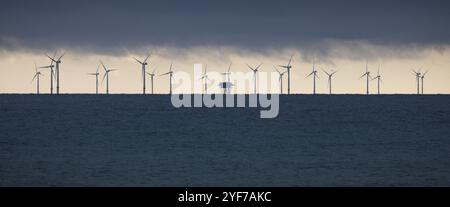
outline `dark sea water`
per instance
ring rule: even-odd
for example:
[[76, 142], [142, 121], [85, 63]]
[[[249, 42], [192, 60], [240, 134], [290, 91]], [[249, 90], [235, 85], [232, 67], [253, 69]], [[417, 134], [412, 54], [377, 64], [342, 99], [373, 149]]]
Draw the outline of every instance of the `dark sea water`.
[[84, 95], [41, 96], [27, 95], [0, 95], [0, 186], [450, 186], [450, 96], [424, 96], [402, 95], [372, 96], [347, 95], [333, 96], [316, 96], [298, 95], [281, 97], [280, 115], [275, 119], [259, 119], [259, 109], [241, 108], [173, 108], [169, 96], [114, 95], [106, 96]]

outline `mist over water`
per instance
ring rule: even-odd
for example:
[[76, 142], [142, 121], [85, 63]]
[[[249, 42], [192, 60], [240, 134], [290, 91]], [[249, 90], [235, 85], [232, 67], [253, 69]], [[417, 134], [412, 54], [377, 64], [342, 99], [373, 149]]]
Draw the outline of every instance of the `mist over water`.
[[276, 119], [259, 119], [260, 108], [173, 108], [169, 95], [98, 95], [64, 95], [58, 96], [40, 95], [0, 95], [0, 186], [450, 186], [450, 96], [444, 95], [423, 96], [403, 95], [364, 96], [356, 95], [317, 96], [303, 95], [280, 96], [280, 110]]

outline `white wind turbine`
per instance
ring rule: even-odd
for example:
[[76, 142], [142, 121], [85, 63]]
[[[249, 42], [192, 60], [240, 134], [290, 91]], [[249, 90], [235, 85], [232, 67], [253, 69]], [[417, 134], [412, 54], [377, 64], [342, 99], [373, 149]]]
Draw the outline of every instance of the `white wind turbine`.
[[230, 93], [231, 89], [231, 87], [234, 85], [230, 82], [231, 68], [232, 63], [231, 62], [228, 68], [227, 72], [223, 73], [220, 73], [225, 76], [226, 80], [226, 81], [219, 83], [219, 86], [224, 90], [224, 94]]
[[145, 72], [150, 76], [151, 82], [151, 94], [154, 94], [154, 80], [155, 72], [157, 68], [158, 67], [155, 67], [152, 72], [152, 73]]
[[96, 77], [96, 94], [98, 94], [98, 77], [100, 73], [99, 72], [100, 64], [99, 64], [95, 73], [88, 73], [88, 75], [92, 75]]
[[202, 80], [204, 80], [204, 94], [207, 94], [207, 84], [209, 79], [208, 78], [207, 69], [207, 65], [205, 65], [205, 68], [203, 76], [199, 79]]
[[291, 63], [293, 56], [294, 55], [292, 55], [289, 60], [288, 64], [286, 65], [279, 65], [279, 67], [282, 67], [287, 69], [288, 79], [288, 94], [290, 94], [290, 73], [291, 67], [292, 69]]
[[254, 68], [255, 67], [252, 67], [248, 64], [247, 63], [248, 68], [252, 70], [253, 71], [254, 85], [254, 94], [257, 94], [257, 74], [258, 70], [262, 65], [264, 63], [261, 63], [261, 64]]
[[[50, 65], [41, 67], [39, 68], [50, 68], [50, 94], [53, 94], [53, 79], [55, 78], [54, 73], [54, 69], [53, 71], [54, 66], [53, 64], [53, 60], [51, 60], [51, 61]], [[57, 55], [55, 54], [52, 59]]]
[[280, 94], [283, 94], [283, 79], [282, 79], [284, 74], [288, 72], [287, 71], [283, 72], [281, 72], [275, 67], [277, 66], [273, 66], [276, 71], [277, 71], [279, 75], [280, 89]]
[[33, 82], [36, 78], [37, 86], [37, 92], [35, 93], [40, 94], [40, 76], [43, 74], [39, 71], [38, 70], [38, 69], [35, 63], [35, 74], [31, 82]]
[[100, 61], [103, 68], [105, 72], [104, 77], [103, 75], [102, 83], [105, 79], [106, 77], [106, 94], [109, 94], [109, 73], [113, 71], [115, 71], [118, 69], [112, 69], [108, 68], [104, 65], [102, 61]]
[[56, 53], [55, 54], [53, 58], [48, 55], [46, 55], [48, 58], [52, 60], [52, 62], [54, 62], [56, 66], [55, 68], [56, 80], [56, 93], [59, 94], [59, 90], [60, 86], [59, 81], [60, 80], [59, 77], [59, 65], [62, 63], [61, 58], [67, 53], [65, 52], [57, 59], [55, 59]]
[[420, 94], [420, 81], [421, 75], [422, 75], [420, 71], [421, 71], [422, 67], [420, 67], [417, 71], [413, 69], [412, 70], [416, 77], [417, 85], [417, 94]]
[[172, 70], [173, 62], [172, 62], [169, 69], [169, 72], [165, 73], [159, 76], [169, 75], [169, 80], [170, 94], [172, 94], [172, 84], [173, 72]]
[[366, 94], [369, 95], [369, 79], [371, 78], [370, 73], [368, 70], [368, 61], [366, 61], [366, 71], [360, 78], [360, 79], [365, 76], [366, 76]]
[[428, 72], [427, 70], [425, 73], [420, 76], [421, 80], [421, 86], [422, 84], [421, 91], [422, 96], [424, 93], [424, 80], [425, 76]]
[[316, 94], [316, 78], [318, 78], [317, 71], [315, 68], [315, 61], [313, 58], [313, 65], [312, 72], [307, 76], [305, 77], [307, 78], [311, 76], [312, 74], [313, 78], [313, 94]]
[[330, 72], [330, 73], [324, 70], [323, 71], [328, 77], [329, 93], [331, 96], [332, 92], [332, 78], [334, 74], [338, 72], [339, 71]]
[[134, 59], [140, 64], [141, 64], [142, 68], [142, 72], [143, 88], [143, 93], [145, 96], [146, 92], [146, 66], [148, 65], [147, 61], [150, 56], [150, 54], [143, 60], [145, 61], [141, 61], [135, 58]]
[[382, 82], [381, 76], [380, 73], [380, 68], [381, 66], [379, 65], [377, 73], [377, 76], [371, 79], [373, 80], [377, 79], [377, 92], [379, 96], [380, 94], [380, 82]]

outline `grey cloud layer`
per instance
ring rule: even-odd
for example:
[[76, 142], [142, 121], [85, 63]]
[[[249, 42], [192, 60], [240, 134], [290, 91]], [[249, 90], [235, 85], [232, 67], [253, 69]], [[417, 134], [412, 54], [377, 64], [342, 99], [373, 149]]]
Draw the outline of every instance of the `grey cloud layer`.
[[47, 49], [62, 47], [83, 47], [99, 52], [120, 50], [120, 48], [134, 48], [147, 45], [184, 47], [199, 46], [230, 46], [256, 50], [288, 48], [311, 48], [326, 44], [321, 43], [326, 40], [366, 41], [372, 44], [392, 46], [419, 45], [448, 45], [450, 41], [450, 28], [447, 23], [450, 18], [450, 1], [442, 0], [356, 0], [274, 1], [264, 0], [254, 1], [230, 0], [148, 1], [84, 0], [74, 1], [38, 0], [34, 1], [22, 0], [7, 0], [0, 3], [0, 47], [10, 49], [18, 48]]

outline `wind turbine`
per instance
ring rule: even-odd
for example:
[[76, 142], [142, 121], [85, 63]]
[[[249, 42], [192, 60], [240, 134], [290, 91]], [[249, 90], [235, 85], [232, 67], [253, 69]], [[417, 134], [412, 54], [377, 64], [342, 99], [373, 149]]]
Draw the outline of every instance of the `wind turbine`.
[[288, 72], [287, 71], [283, 72], [281, 72], [274, 66], [273, 66], [276, 71], [277, 71], [279, 75], [280, 89], [280, 94], [283, 94], [283, 79], [282, 79], [284, 74]]
[[145, 61], [139, 61], [138, 59], [134, 58], [139, 64], [141, 64], [142, 68], [142, 72], [143, 88], [143, 93], [145, 96], [146, 92], [146, 65], [148, 65], [147, 61], [150, 56], [150, 54], [143, 60]]
[[207, 84], [208, 78], [207, 69], [207, 65], [205, 65], [205, 68], [203, 76], [199, 79], [202, 80], [204, 80], [204, 94], [207, 94]]
[[173, 62], [172, 62], [169, 69], [169, 72], [165, 73], [159, 76], [169, 75], [170, 93], [171, 95], [172, 93], [172, 84], [173, 72], [172, 70]]
[[311, 73], [307, 76], [305, 77], [307, 78], [311, 76], [312, 74], [313, 76], [313, 94], [316, 94], [316, 78], [318, 78], [317, 74], [317, 70], [315, 68], [315, 61], [313, 58], [313, 69]]
[[88, 75], [94, 75], [96, 78], [96, 94], [98, 94], [98, 77], [100, 73], [99, 74], [100, 63], [97, 68], [96, 73], [88, 73]]
[[247, 65], [249, 68], [250, 69], [253, 71], [254, 83], [254, 94], [256, 94], [257, 81], [256, 77], [257, 79], [257, 74], [258, 70], [262, 65], [264, 63], [261, 63], [261, 64], [254, 68], [247, 64]]
[[151, 94], [154, 94], [154, 80], [155, 72], [157, 68], [158, 67], [155, 67], [152, 73], [145, 72], [150, 76], [151, 80]]
[[332, 78], [334, 74], [338, 72], [339, 71], [335, 71], [330, 73], [324, 70], [322, 71], [328, 76], [329, 92], [330, 96], [332, 93]]
[[51, 59], [56, 65], [55, 71], [56, 77], [56, 93], [59, 94], [59, 66], [62, 62], [61, 63], [61, 58], [67, 53], [65, 52], [57, 59], [55, 59], [56, 54], [55, 52], [55, 56], [53, 58], [47, 55], [47, 57]]
[[109, 94], [109, 73], [113, 71], [115, 71], [118, 69], [109, 69], [104, 65], [102, 61], [100, 61], [102, 66], [105, 71], [105, 73], [103, 77], [102, 82], [103, 82], [106, 77], [106, 94]]
[[424, 93], [424, 80], [425, 76], [428, 72], [427, 70], [425, 73], [420, 76], [421, 80], [421, 86], [422, 84], [421, 91], [422, 96]]
[[32, 83], [37, 77], [37, 94], [40, 94], [40, 76], [42, 75], [41, 72], [39, 72], [37, 67], [35, 63], [35, 74], [32, 80]]
[[373, 80], [377, 79], [377, 87], [378, 95], [380, 95], [380, 83], [382, 80], [381, 81], [380, 69], [380, 65], [379, 65], [377, 73], [377, 76], [371, 79]]
[[292, 69], [291, 63], [293, 56], [293, 54], [289, 60], [288, 64], [284, 66], [285, 65], [279, 65], [279, 66], [287, 69], [288, 79], [288, 94], [290, 94], [290, 73], [291, 67]]
[[[53, 94], [53, 86], [54, 72], [53, 67], [54, 69], [53, 61], [53, 60], [52, 60], [49, 66], [44, 66], [39, 68], [50, 68], [50, 94]], [[53, 58], [52, 59], [54, 59], [54, 57], [57, 55], [55, 54]]]
[[366, 61], [366, 71], [360, 78], [360, 79], [364, 77], [365, 75], [366, 77], [366, 94], [369, 95], [369, 79], [371, 78], [370, 73], [368, 70], [368, 61]]
[[416, 77], [417, 85], [417, 94], [420, 94], [420, 82], [421, 74], [420, 70], [421, 72], [422, 67], [420, 67], [419, 70], [415, 71], [417, 70], [412, 69], [412, 70]]
[[226, 81], [224, 82], [222, 82], [218, 85], [224, 90], [224, 94], [230, 93], [231, 87], [234, 85], [230, 82], [231, 68], [232, 63], [231, 62], [228, 68], [227, 72], [224, 73], [220, 73], [226, 77]]

